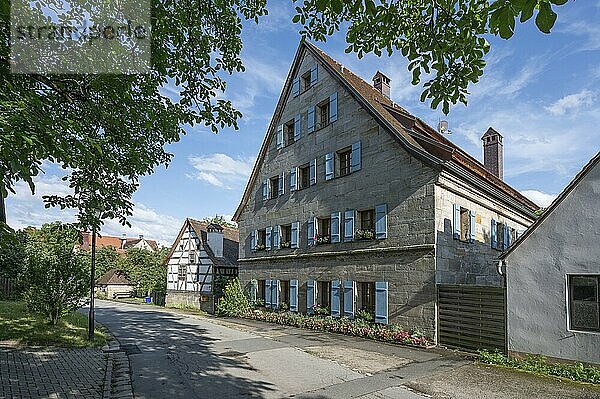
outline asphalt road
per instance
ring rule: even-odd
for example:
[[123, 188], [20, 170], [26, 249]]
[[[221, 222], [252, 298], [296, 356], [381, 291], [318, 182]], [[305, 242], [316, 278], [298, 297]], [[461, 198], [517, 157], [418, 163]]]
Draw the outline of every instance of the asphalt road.
[[360, 398], [365, 399], [422, 399], [426, 397], [449, 399], [485, 398], [504, 399], [535, 398], [600, 399], [600, 390], [593, 387], [506, 370], [478, 365], [459, 356], [434, 350], [419, 350], [334, 334], [322, 333], [245, 320], [205, 318], [176, 312], [152, 306], [98, 301], [96, 307], [96, 319], [111, 330], [129, 354], [135, 398], [277, 398], [288, 397], [314, 399]]

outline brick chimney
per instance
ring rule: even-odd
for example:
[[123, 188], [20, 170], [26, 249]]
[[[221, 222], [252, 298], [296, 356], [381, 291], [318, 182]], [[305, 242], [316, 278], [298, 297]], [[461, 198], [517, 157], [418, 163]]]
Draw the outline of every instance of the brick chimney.
[[486, 170], [503, 180], [503, 136], [491, 127], [489, 127], [485, 134], [482, 137], [484, 153], [484, 165]]
[[215, 257], [219, 258], [223, 258], [223, 229], [219, 224], [212, 223], [207, 226], [207, 243], [210, 248], [215, 256]]
[[390, 79], [380, 71], [377, 71], [373, 78], [373, 86], [386, 97], [390, 99]]

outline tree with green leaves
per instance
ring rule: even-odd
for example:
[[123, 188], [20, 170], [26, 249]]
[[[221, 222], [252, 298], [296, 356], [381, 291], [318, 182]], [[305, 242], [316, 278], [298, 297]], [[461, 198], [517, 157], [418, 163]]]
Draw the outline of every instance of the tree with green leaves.
[[120, 269], [125, 270], [138, 296], [145, 296], [149, 295], [153, 292], [158, 292], [162, 293], [166, 292], [167, 269], [165, 265], [165, 260], [169, 250], [166, 248], [155, 252], [143, 249], [128, 249], [124, 257]]
[[235, 228], [236, 226], [235, 224], [227, 221], [224, 217], [219, 215], [215, 215], [215, 217], [209, 218], [208, 217], [203, 219], [203, 222], [216, 224], [224, 227], [228, 227]]
[[[114, 247], [110, 246], [106, 247], [101, 247], [96, 250], [95, 267], [95, 278], [98, 279], [111, 269], [118, 269], [122, 268], [124, 255], [119, 253]], [[91, 269], [91, 251], [80, 251], [79, 254], [83, 262]]]
[[[132, 212], [132, 195], [137, 189], [140, 177], [151, 173], [158, 165], [168, 165], [173, 156], [165, 150], [165, 145], [178, 141], [185, 125], [201, 124], [215, 132], [226, 126], [237, 128], [237, 120], [241, 115], [228, 100], [220, 98], [227, 86], [222, 76], [245, 70], [240, 57], [242, 41], [240, 36], [243, 20], [255, 20], [266, 14], [266, 0], [183, 1], [179, 0], [151, 0], [152, 47], [150, 72], [143, 74], [11, 74], [10, 41], [10, 1], [0, 2], [0, 199], [4, 199], [19, 180], [27, 182], [33, 192], [35, 188], [34, 178], [43, 170], [43, 161], [55, 162], [65, 170], [65, 178], [73, 192], [68, 195], [51, 195], [44, 198], [47, 206], [77, 209], [81, 227], [99, 229], [104, 219], [116, 219], [125, 225]], [[36, 0], [31, 3], [31, 13], [43, 20], [45, 9], [63, 10], [63, 0]], [[179, 92], [175, 100], [160, 89], [170, 83], [175, 84]]]
[[380, 57], [384, 52], [390, 55], [398, 51], [409, 61], [408, 68], [412, 73], [412, 85], [419, 85], [423, 74], [428, 75], [421, 97], [422, 102], [430, 101], [435, 110], [441, 103], [443, 112], [447, 114], [451, 105], [460, 102], [467, 104], [468, 86], [478, 82], [483, 73], [486, 63], [484, 58], [491, 48], [485, 36], [492, 34], [507, 40], [513, 36], [517, 21], [523, 24], [535, 16], [535, 24], [541, 32], [549, 33], [557, 20], [556, 7], [565, 4], [567, 0], [380, 0], [293, 0], [298, 3], [293, 21], [303, 26], [301, 33], [306, 37], [321, 41], [341, 30], [346, 29], [347, 52], [355, 52], [360, 57], [371, 52]]
[[89, 269], [74, 250], [75, 245], [82, 242], [81, 232], [72, 226], [56, 222], [51, 224], [44, 224], [40, 230], [31, 230], [28, 236], [25, 250], [26, 254], [26, 263], [23, 274], [23, 279], [27, 287], [24, 295], [28, 308], [32, 311], [47, 317], [51, 324], [55, 325], [61, 316], [78, 308], [82, 299], [86, 296], [88, 287]]

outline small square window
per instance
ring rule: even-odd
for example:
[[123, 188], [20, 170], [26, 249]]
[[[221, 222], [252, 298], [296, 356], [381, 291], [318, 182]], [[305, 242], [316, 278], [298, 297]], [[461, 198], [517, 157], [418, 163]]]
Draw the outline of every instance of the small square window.
[[600, 332], [600, 275], [587, 275], [585, 276], [569, 276], [568, 281], [569, 288], [570, 328], [574, 330], [591, 331]]
[[299, 177], [298, 181], [299, 185], [298, 189], [302, 189], [306, 188], [310, 186], [310, 164], [306, 164], [299, 167]]
[[277, 198], [279, 194], [279, 176], [276, 176], [269, 179], [270, 189], [270, 199]]
[[323, 128], [329, 125], [330, 110], [329, 99], [324, 101], [317, 105], [317, 113], [316, 130]]
[[339, 176], [344, 176], [350, 174], [351, 156], [352, 151], [351, 147], [343, 149], [337, 152]]

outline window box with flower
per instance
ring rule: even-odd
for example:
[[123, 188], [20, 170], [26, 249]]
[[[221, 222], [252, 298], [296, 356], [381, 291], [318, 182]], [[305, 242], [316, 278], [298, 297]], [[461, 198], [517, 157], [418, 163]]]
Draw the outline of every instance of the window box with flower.
[[360, 229], [355, 232], [355, 236], [356, 240], [374, 240], [375, 238], [375, 230], [371, 229], [366, 230]]
[[280, 248], [291, 248], [291, 242], [289, 241], [284, 241], [286, 242], [281, 242], [280, 246], [282, 247]]
[[324, 236], [319, 235], [316, 237], [316, 241], [317, 245], [328, 244], [331, 242], [331, 239], [329, 235], [322, 235]]

